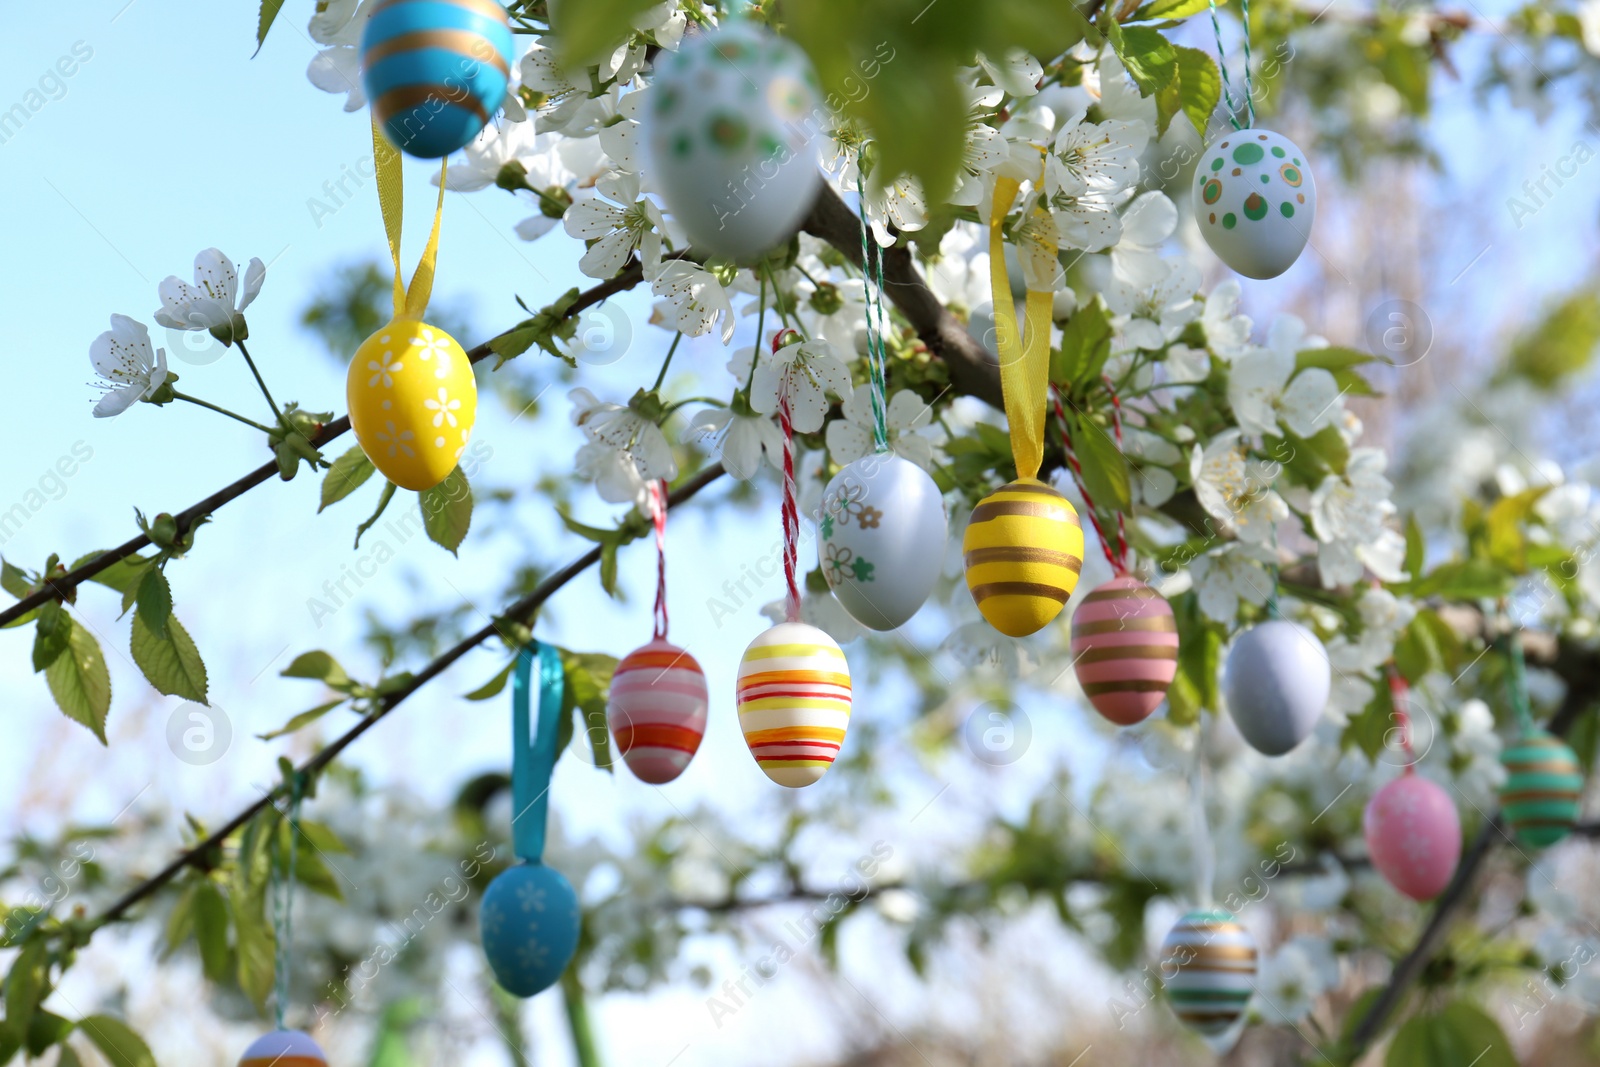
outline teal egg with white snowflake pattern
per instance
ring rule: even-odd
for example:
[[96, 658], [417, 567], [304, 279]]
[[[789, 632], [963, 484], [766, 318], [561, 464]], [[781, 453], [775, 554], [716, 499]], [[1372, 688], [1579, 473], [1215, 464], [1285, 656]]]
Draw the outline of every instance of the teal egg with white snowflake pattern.
[[1224, 132], [1202, 152], [1193, 178], [1193, 207], [1200, 232], [1215, 254], [1237, 273], [1257, 280], [1281, 275], [1294, 264], [1308, 243], [1316, 211], [1316, 187], [1304, 153], [1288, 139], [1274, 132], [1250, 128]]
[[747, 264], [794, 236], [820, 190], [819, 152], [826, 121], [818, 79], [810, 60], [798, 46], [760, 26], [741, 21], [685, 38], [677, 53], [662, 52], [655, 61], [655, 79], [641, 113], [648, 177], [675, 221], [696, 249]]
[[931, 594], [944, 568], [948, 526], [942, 496], [932, 477], [915, 463], [889, 452], [870, 454], [844, 466], [827, 484], [819, 516], [819, 563], [831, 591], [850, 616], [862, 625], [881, 632], [896, 629], [912, 617]]
[[486, 889], [480, 909], [480, 931], [483, 948], [498, 983], [510, 994], [525, 998], [538, 994], [557, 982], [576, 952], [580, 925], [579, 903], [571, 885], [560, 872], [538, 863], [523, 863], [505, 870]]

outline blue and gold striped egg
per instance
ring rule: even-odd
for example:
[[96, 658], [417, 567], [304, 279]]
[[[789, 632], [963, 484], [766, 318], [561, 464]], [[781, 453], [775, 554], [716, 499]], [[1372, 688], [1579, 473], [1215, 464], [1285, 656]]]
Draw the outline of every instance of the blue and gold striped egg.
[[495, 0], [382, 0], [372, 10], [361, 41], [362, 78], [376, 118], [393, 144], [412, 156], [438, 159], [464, 146], [479, 133], [499, 109], [508, 87], [514, 41], [504, 8]]
[[1161, 953], [1161, 975], [1172, 1010], [1183, 1024], [1208, 1037], [1226, 1032], [1245, 1013], [1253, 992], [1258, 968], [1257, 948], [1249, 932], [1225, 910], [1207, 910], [1188, 913], [1175, 925], [1164, 940]]
[[1543, 731], [1534, 731], [1519, 738], [1502, 753], [1501, 761], [1507, 772], [1507, 778], [1500, 790], [1503, 817], [1521, 844], [1541, 848], [1554, 844], [1568, 835], [1578, 815], [1584, 781], [1580, 765], [1572, 749], [1557, 737]]

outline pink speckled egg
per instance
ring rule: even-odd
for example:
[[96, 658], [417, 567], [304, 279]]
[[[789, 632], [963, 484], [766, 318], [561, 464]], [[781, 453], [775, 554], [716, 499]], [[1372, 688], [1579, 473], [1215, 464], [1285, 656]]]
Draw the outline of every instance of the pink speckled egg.
[[1459, 861], [1462, 843], [1459, 815], [1444, 788], [1418, 775], [1409, 773], [1381, 788], [1369, 801], [1363, 817], [1364, 835], [1374, 867], [1399, 891], [1417, 901], [1434, 899], [1450, 882]]

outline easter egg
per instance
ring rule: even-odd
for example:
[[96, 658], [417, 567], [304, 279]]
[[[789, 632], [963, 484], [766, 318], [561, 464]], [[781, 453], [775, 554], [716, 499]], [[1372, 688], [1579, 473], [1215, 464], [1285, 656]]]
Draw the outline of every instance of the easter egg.
[[1225, 910], [1205, 910], [1187, 913], [1165, 937], [1161, 951], [1161, 975], [1170, 1005], [1181, 1022], [1205, 1036], [1226, 1032], [1245, 1013], [1254, 988], [1258, 965], [1257, 950], [1251, 934]]
[[1174, 613], [1165, 598], [1139, 579], [1124, 575], [1106, 582], [1085, 596], [1072, 618], [1071, 653], [1079, 684], [1097, 711], [1114, 724], [1126, 726], [1142, 721], [1161, 703], [1176, 674], [1179, 640]]
[[826, 486], [819, 524], [821, 569], [831, 591], [852, 618], [870, 629], [885, 631], [900, 627], [916, 613], [932, 591], [941, 574], [947, 538], [947, 522], [940, 491], [928, 473], [914, 463], [890, 453], [877, 453], [847, 464]]
[[1075, 588], [1081, 571], [1084, 540], [1078, 516], [1072, 505], [1052, 487], [1035, 479], [1019, 479], [991, 493], [974, 508], [962, 539], [966, 582], [980, 612], [998, 631], [1013, 637], [1023, 637], [1038, 631], [1057, 616]]
[[1500, 790], [1503, 818], [1519, 842], [1530, 847], [1543, 848], [1558, 842], [1569, 833], [1578, 816], [1584, 781], [1581, 767], [1573, 750], [1557, 737], [1542, 730], [1524, 735], [1505, 749], [1500, 759], [1508, 775]]
[[1419, 902], [1433, 899], [1448, 885], [1456, 869], [1462, 845], [1459, 816], [1447, 792], [1440, 785], [1413, 773], [1408, 773], [1384, 786], [1370, 800], [1363, 815], [1363, 830], [1373, 865], [1398, 891]]
[[347, 373], [347, 403], [356, 439], [377, 470], [399, 487], [419, 491], [438, 485], [452, 472], [472, 435], [476, 411], [476, 387], [469, 358], [457, 342], [445, 332], [416, 320], [396, 319], [369, 337], [356, 351]]
[[681, 774], [698, 749], [706, 728], [708, 697], [706, 679], [698, 662], [686, 651], [663, 640], [654, 640], [627, 655], [617, 664], [609, 690], [608, 725], [626, 765], [644, 782], [660, 785], [671, 781]]
[[1193, 206], [1201, 234], [1218, 257], [1239, 274], [1258, 279], [1277, 277], [1294, 264], [1309, 240], [1316, 209], [1316, 187], [1302, 151], [1283, 136], [1270, 131], [1248, 129], [1223, 133], [1202, 152], [1193, 181]]
[[508, 868], [493, 880], [484, 894], [480, 910], [480, 932], [484, 951], [499, 985], [517, 997], [530, 997], [555, 984], [576, 952], [580, 923], [578, 901], [572, 886], [560, 872], [538, 863], [524, 863]]
[[1247, 742], [1266, 755], [1275, 756], [1289, 752], [1309, 736], [1322, 715], [1331, 691], [1331, 671], [1325, 647], [1312, 632], [1290, 620], [1274, 619], [1255, 625], [1237, 637], [1224, 664], [1223, 691], [1229, 714]]
[[239, 1062], [239, 1067], [327, 1067], [327, 1060], [317, 1044], [304, 1032], [281, 1030], [263, 1036], [250, 1045]]
[[753, 23], [737, 22], [684, 39], [679, 51], [657, 57], [654, 82], [641, 117], [649, 177], [672, 215], [694, 246], [705, 252], [749, 263], [790, 238], [809, 212], [821, 185], [818, 144], [824, 115], [816, 73], [801, 48]]
[[848, 663], [838, 644], [822, 630], [804, 623], [788, 622], [773, 626], [750, 643], [740, 663], [737, 686], [737, 706], [742, 735], [762, 771], [775, 783], [793, 788], [809, 785], [822, 778], [840, 751], [848, 726], [851, 706], [851, 685]]
[[504, 7], [495, 0], [381, 0], [372, 9], [361, 39], [361, 64], [363, 84], [374, 115], [392, 143], [414, 157], [433, 158], [444, 156], [468, 144], [499, 110], [508, 86], [514, 41]]

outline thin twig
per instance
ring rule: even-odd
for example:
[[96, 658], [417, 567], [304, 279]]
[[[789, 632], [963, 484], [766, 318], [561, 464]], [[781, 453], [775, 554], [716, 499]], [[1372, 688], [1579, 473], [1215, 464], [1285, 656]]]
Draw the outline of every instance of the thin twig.
[[[401, 687], [383, 697], [374, 711], [298, 768], [297, 776], [315, 776], [380, 720], [473, 649], [495, 636], [502, 636], [502, 620], [528, 625], [547, 599], [600, 559], [601, 547], [597, 545], [545, 579], [537, 587], [507, 608], [500, 616], [432, 660]], [[283, 788], [279, 787], [237, 813], [207, 838], [184, 851], [153, 876], [128, 891], [94, 921], [94, 929], [116, 921], [210, 851], [220, 847], [226, 839], [277, 799]], [[669, 495], [669, 507], [680, 506], [724, 474], [721, 464], [714, 464], [698, 472]]]
[[[141, 534], [60, 576], [48, 580], [42, 588], [0, 611], [0, 627], [10, 623], [52, 600], [63, 600], [81, 584], [152, 544], [148, 536]], [[181, 538], [197, 521], [279, 474], [276, 461], [266, 463], [175, 515], [177, 536]], [[582, 293], [565, 314], [572, 317], [615, 294], [630, 289], [642, 280], [642, 267], [636, 260], [616, 276]], [[343, 435], [351, 428], [346, 416], [330, 422], [310, 438], [311, 446], [319, 448]], [[490, 341], [476, 346], [467, 353], [471, 361], [477, 363], [493, 354]]]

